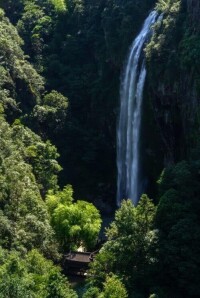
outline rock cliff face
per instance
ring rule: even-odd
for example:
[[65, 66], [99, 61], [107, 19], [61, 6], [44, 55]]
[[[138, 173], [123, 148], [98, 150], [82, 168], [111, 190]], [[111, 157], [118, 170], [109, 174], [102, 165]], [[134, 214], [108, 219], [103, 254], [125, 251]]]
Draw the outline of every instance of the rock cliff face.
[[182, 5], [180, 10], [177, 14], [169, 13], [164, 14], [164, 22], [168, 24], [168, 29], [162, 25], [156, 32], [151, 50], [152, 51], [149, 63], [148, 78], [147, 82], [149, 98], [152, 106], [155, 119], [160, 132], [160, 144], [164, 152], [164, 157], [163, 164], [165, 165], [173, 163], [186, 158], [190, 155], [192, 149], [196, 146], [197, 140], [197, 136], [199, 132], [199, 120], [200, 94], [199, 89], [200, 83], [200, 65], [199, 61], [200, 49], [200, 0], [189, 0], [187, 2], [182, 0]]
[[164, 154], [164, 165], [171, 164], [188, 156], [189, 153], [195, 142], [195, 135], [196, 123], [198, 115], [198, 110], [200, 99], [195, 88], [195, 84], [191, 73], [186, 73], [181, 76], [179, 80], [175, 82], [171, 85], [163, 84], [163, 82], [158, 82], [157, 89], [151, 88], [150, 93], [156, 122], [159, 128]]

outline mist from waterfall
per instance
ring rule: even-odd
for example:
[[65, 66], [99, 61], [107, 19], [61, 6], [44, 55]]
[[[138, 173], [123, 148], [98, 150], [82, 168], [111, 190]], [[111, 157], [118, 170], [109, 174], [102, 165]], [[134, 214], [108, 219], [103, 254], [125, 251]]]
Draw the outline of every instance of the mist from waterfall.
[[121, 200], [125, 198], [131, 199], [136, 206], [142, 192], [142, 185], [140, 175], [140, 132], [142, 112], [143, 91], [145, 82], [146, 74], [145, 59], [143, 50], [152, 33], [152, 25], [156, 22], [158, 15], [157, 11], [152, 11], [144, 22], [142, 29], [132, 44], [122, 78], [121, 82], [120, 97], [120, 111], [119, 120], [117, 128], [117, 167], [118, 171], [117, 192], [117, 205], [120, 206]]

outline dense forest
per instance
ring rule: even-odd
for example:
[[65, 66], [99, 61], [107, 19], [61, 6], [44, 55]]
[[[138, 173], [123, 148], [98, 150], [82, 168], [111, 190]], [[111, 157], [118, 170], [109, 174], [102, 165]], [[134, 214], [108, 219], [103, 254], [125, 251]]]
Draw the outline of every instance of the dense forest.
[[[165, 298], [200, 297], [200, 83], [200, 0], [23, 0], [0, 0], [0, 298]], [[130, 198], [124, 198], [120, 207], [116, 207], [117, 170], [116, 165], [116, 125], [119, 115], [120, 82], [129, 48], [149, 14], [154, 8], [160, 17], [153, 27], [153, 33], [145, 47], [143, 55], [146, 61], [147, 75], [145, 84], [141, 133], [142, 174], [145, 181], [145, 192], [135, 207]], [[105, 230], [106, 239], [90, 266], [84, 285], [80, 290], [73, 289], [62, 269], [62, 255], [82, 247], [89, 251], [96, 250], [102, 222], [106, 216], [112, 216], [113, 220]]]

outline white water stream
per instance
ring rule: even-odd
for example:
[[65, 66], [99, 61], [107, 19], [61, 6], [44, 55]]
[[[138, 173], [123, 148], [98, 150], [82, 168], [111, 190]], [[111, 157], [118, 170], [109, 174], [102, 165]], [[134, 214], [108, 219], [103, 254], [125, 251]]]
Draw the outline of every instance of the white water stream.
[[140, 132], [142, 112], [143, 91], [146, 77], [145, 59], [143, 51], [146, 43], [149, 39], [152, 33], [152, 25], [156, 22], [158, 15], [156, 11], [152, 11], [145, 21], [143, 25], [142, 29], [132, 44], [121, 82], [120, 98], [121, 102], [119, 120], [117, 130], [117, 167], [118, 171], [117, 192], [117, 205], [120, 206], [121, 200], [125, 198], [131, 199], [136, 206], [142, 192], [140, 180]]

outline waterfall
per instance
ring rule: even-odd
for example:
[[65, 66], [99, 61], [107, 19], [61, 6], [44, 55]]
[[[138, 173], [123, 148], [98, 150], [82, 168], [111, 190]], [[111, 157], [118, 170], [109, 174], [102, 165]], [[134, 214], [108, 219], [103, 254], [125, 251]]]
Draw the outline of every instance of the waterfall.
[[122, 199], [129, 198], [133, 201], [134, 205], [136, 205], [142, 192], [140, 180], [140, 132], [142, 108], [142, 102], [144, 85], [146, 76], [145, 59], [143, 51], [145, 45], [152, 33], [152, 26], [156, 21], [158, 15], [156, 11], [152, 11], [145, 21], [141, 31], [132, 44], [121, 83], [120, 96], [121, 102], [119, 120], [117, 130], [117, 167], [118, 171], [117, 192], [117, 203], [119, 207]]

